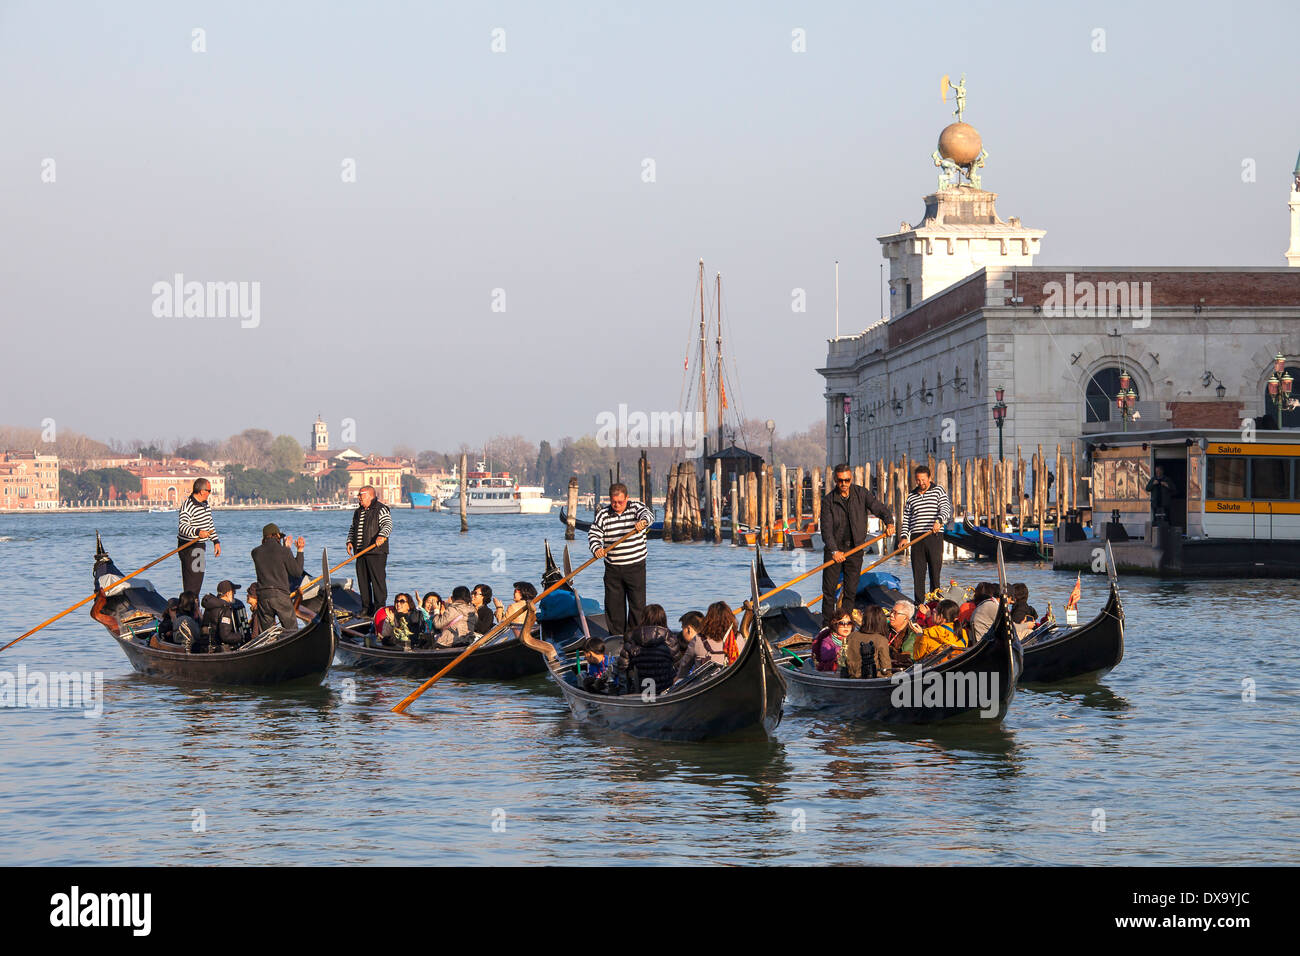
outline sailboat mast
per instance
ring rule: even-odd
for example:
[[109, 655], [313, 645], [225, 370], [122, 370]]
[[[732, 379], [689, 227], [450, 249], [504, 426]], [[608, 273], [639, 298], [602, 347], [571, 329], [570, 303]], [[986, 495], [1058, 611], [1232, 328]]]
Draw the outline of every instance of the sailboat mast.
[[707, 364], [706, 347], [706, 318], [704, 272], [704, 263], [702, 257], [699, 261], [699, 290], [701, 310], [700, 329], [700, 379], [701, 421], [702, 425], [707, 424], [708, 414], [708, 405], [706, 375]]
[[716, 375], [718, 396], [717, 405], [717, 448], [720, 453], [723, 446], [724, 412], [724, 400], [722, 345], [721, 300], [720, 281], [721, 283], [720, 271], [717, 275], [717, 327], [716, 350]]

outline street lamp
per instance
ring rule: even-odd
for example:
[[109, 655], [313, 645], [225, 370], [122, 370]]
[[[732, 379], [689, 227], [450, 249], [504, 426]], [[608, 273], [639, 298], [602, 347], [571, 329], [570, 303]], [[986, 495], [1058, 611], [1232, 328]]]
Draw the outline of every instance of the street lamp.
[[1004, 456], [1003, 445], [1003, 430], [1008, 408], [1004, 401], [1005, 387], [997, 387], [995, 390], [996, 402], [993, 407], [992, 411], [999, 437], [999, 462], [1003, 460]]
[[1289, 372], [1285, 371], [1285, 358], [1280, 352], [1275, 356], [1274, 365], [1274, 371], [1268, 382], [1268, 391], [1276, 406], [1276, 425], [1279, 430], [1283, 428], [1282, 412], [1295, 407], [1295, 400], [1290, 398], [1293, 384], [1293, 379]]
[[769, 419], [765, 422], [765, 426], [769, 432], [769, 462], [775, 470], [774, 447], [774, 432], [776, 425], [774, 419]]
[[851, 456], [850, 417], [851, 409], [851, 397], [846, 395], [843, 399], [843, 407], [844, 445], [844, 454], [846, 462], [851, 462]]

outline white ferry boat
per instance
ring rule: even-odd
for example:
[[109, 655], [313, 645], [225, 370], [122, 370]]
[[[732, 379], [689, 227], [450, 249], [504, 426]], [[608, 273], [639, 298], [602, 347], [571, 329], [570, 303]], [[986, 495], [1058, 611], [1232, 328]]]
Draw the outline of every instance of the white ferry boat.
[[[476, 470], [467, 472], [467, 512], [472, 515], [491, 514], [547, 514], [553, 506], [552, 499], [545, 497], [543, 488], [536, 486], [519, 486], [509, 472], [491, 472], [486, 470], [486, 463], [479, 461]], [[442, 500], [443, 507], [452, 511], [459, 511], [459, 487]]]

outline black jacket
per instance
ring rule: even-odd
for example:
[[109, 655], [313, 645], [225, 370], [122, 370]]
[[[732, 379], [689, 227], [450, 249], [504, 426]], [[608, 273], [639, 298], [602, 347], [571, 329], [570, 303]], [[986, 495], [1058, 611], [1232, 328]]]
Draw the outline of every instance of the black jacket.
[[671, 632], [665, 627], [643, 625], [633, 629], [625, 636], [616, 666], [616, 671], [628, 673], [629, 692], [640, 693], [647, 679], [653, 680], [655, 693], [663, 693], [671, 686], [676, 675], [673, 650], [669, 640], [672, 636]]
[[[477, 609], [474, 630], [479, 634], [485, 634], [491, 631], [496, 624], [495, 614], [493, 605], [485, 604]], [[517, 623], [522, 623], [522, 616], [515, 619]]]
[[874, 514], [887, 524], [892, 523], [894, 519], [888, 508], [867, 489], [856, 484], [851, 486], [847, 500], [834, 489], [823, 498], [821, 506], [821, 531], [827, 556], [834, 551], [848, 551], [867, 540], [867, 513]]
[[300, 585], [304, 572], [304, 555], [300, 551], [295, 558], [291, 551], [276, 538], [268, 538], [251, 553], [258, 581], [259, 593], [268, 589], [276, 589], [288, 592]]
[[215, 595], [209, 594], [202, 599], [203, 612], [201, 627], [210, 641], [214, 637], [226, 646], [236, 647], [243, 643], [245, 638], [239, 627], [236, 610], [243, 607], [239, 602], [227, 602]]

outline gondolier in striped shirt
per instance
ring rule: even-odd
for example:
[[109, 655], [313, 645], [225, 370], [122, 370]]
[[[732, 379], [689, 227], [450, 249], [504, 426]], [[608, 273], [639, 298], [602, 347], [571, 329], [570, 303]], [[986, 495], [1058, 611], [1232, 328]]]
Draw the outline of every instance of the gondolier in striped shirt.
[[378, 500], [373, 486], [365, 485], [358, 492], [359, 505], [354, 511], [347, 546], [348, 554], [358, 554], [374, 543], [379, 546], [356, 559], [358, 588], [365, 613], [373, 617], [381, 607], [386, 606], [387, 593], [386, 580], [386, 562], [388, 554], [388, 543], [392, 529], [392, 520], [388, 506]]
[[[616, 483], [610, 486], [610, 503], [600, 508], [589, 529], [588, 538], [589, 547], [595, 557], [604, 559], [605, 606], [609, 633], [617, 636], [641, 624], [645, 606], [647, 549], [645, 531], [653, 521], [653, 512], [641, 502], [629, 499], [627, 485]], [[612, 549], [606, 548], [635, 528], [638, 532]]]
[[932, 481], [929, 468], [925, 465], [918, 465], [914, 472], [917, 484], [905, 500], [899, 542], [902, 546], [928, 532], [935, 532], [917, 543], [911, 552], [916, 604], [921, 606], [927, 592], [925, 585], [927, 566], [929, 571], [930, 591], [941, 587], [943, 544], [942, 529], [951, 519], [952, 514], [950, 501], [944, 489]]
[[204, 540], [180, 552], [182, 583], [182, 592], [190, 591], [198, 597], [202, 595], [202, 586], [206, 563], [206, 540], [210, 539], [214, 543], [214, 556], [221, 556], [221, 547], [209, 504], [211, 486], [208, 479], [199, 478], [194, 481], [191, 493], [178, 509], [178, 547], [198, 537]]

